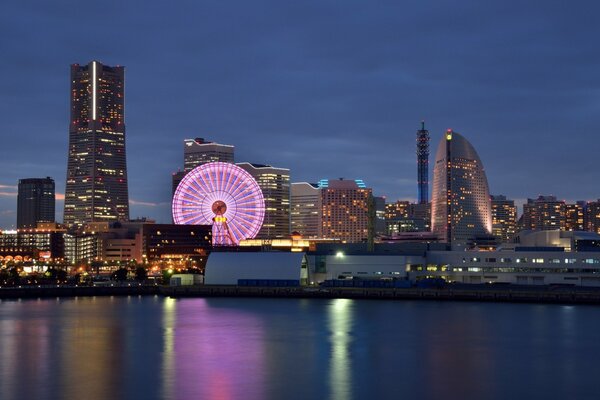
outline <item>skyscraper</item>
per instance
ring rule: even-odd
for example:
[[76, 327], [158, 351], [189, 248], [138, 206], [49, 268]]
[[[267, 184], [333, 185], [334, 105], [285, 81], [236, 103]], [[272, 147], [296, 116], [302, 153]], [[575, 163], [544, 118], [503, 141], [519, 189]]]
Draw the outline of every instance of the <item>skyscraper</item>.
[[261, 239], [284, 238], [290, 237], [290, 170], [285, 168], [279, 168], [268, 165], [253, 164], [245, 162], [236, 164], [248, 172], [255, 179], [262, 191], [265, 204], [265, 212], [263, 225], [256, 238]]
[[417, 179], [418, 187], [418, 204], [425, 204], [429, 202], [429, 194], [428, 189], [429, 183], [428, 176], [429, 170], [428, 166], [429, 156], [429, 131], [425, 129], [425, 124], [423, 120], [421, 124], [421, 129], [417, 131], [417, 136], [416, 143], [417, 149], [416, 153], [417, 155], [418, 175]]
[[80, 225], [91, 222], [112, 221], [125, 221], [129, 219], [128, 185], [126, 160], [124, 95], [124, 66], [110, 67], [95, 60], [84, 66], [75, 64], [71, 67], [70, 119], [67, 176], [64, 212], [64, 223], [70, 225]]
[[338, 238], [343, 241], [351, 243], [362, 242], [368, 240], [370, 223], [369, 204], [371, 201], [372, 193], [371, 189], [366, 187], [362, 181], [348, 180], [340, 179], [338, 180], [325, 180], [320, 182], [321, 190], [322, 217], [321, 230], [320, 236], [326, 238]]
[[514, 201], [506, 198], [506, 196], [501, 195], [493, 196], [492, 194], [491, 199], [492, 227], [492, 233], [500, 242], [507, 242], [516, 234], [516, 207]]
[[461, 135], [449, 129], [440, 142], [436, 154], [433, 179], [432, 206], [432, 232], [436, 233], [443, 242], [464, 244], [479, 237], [489, 237], [492, 231], [491, 208], [488, 184], [483, 165], [477, 153], [471, 144]]
[[51, 177], [46, 178], [38, 178], [20, 179], [18, 185], [17, 210], [17, 229], [36, 228], [38, 222], [55, 222], [55, 182]]
[[566, 222], [566, 205], [565, 201], [559, 200], [554, 196], [540, 196], [536, 199], [527, 199], [527, 203], [523, 204], [522, 230], [565, 230]]
[[234, 163], [234, 146], [208, 141], [203, 138], [197, 138], [193, 139], [184, 139], [184, 170], [176, 172], [172, 174], [172, 193], [174, 194], [177, 187], [185, 175], [190, 171], [198, 166], [202, 165], [209, 162], [223, 162]]
[[320, 190], [317, 185], [305, 182], [291, 183], [290, 209], [291, 229], [292, 232], [298, 232], [303, 236], [307, 238], [317, 238], [319, 234], [319, 226], [321, 222], [321, 197]]
[[581, 201], [571, 204], [565, 204], [565, 231], [585, 231], [585, 223], [584, 219], [585, 215], [585, 202]]

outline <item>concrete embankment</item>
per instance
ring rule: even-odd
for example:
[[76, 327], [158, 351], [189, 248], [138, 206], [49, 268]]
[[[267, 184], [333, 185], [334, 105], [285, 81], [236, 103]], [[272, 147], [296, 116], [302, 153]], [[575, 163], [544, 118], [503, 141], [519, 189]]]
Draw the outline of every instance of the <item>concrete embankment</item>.
[[160, 293], [167, 296], [176, 297], [266, 297], [289, 298], [344, 298], [367, 299], [416, 299], [439, 300], [472, 301], [549, 303], [574, 304], [600, 304], [600, 290], [550, 290], [546, 288], [535, 289], [467, 289], [463, 288], [457, 289], [446, 288], [436, 289], [404, 288], [326, 288], [298, 287], [251, 287], [229, 286], [181, 286], [179, 287], [160, 287]]
[[65, 285], [55, 286], [44, 286], [40, 287], [34, 286], [10, 287], [6, 287], [0, 288], [0, 299], [37, 298], [89, 296], [115, 296], [138, 295], [154, 295], [159, 294], [159, 287], [154, 285], [142, 285], [132, 284], [131, 286], [127, 285], [111, 286], [69, 286]]
[[455, 288], [447, 287], [438, 289], [428, 288], [352, 288], [337, 287], [331, 288], [307, 287], [254, 287], [232, 286], [160, 286], [131, 284], [133, 285], [103, 286], [90, 287], [86, 286], [31, 286], [0, 288], [0, 299], [75, 297], [100, 296], [163, 295], [177, 298], [186, 297], [253, 297], [276, 298], [331, 298], [407, 300], [437, 300], [546, 303], [571, 304], [600, 304], [600, 290], [579, 288], [553, 290], [547, 287], [533, 288]]

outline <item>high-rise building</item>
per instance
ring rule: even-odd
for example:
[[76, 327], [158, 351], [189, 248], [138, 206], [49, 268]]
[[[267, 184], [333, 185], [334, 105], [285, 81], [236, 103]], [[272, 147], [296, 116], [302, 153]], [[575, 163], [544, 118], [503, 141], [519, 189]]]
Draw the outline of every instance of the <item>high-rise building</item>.
[[69, 225], [80, 225], [91, 222], [108, 221], [125, 221], [129, 219], [128, 183], [126, 161], [124, 91], [124, 67], [120, 66], [112, 67], [93, 61], [83, 66], [76, 64], [71, 66], [70, 118], [67, 176], [65, 195], [64, 222]]
[[265, 212], [263, 225], [256, 238], [261, 239], [284, 238], [290, 237], [290, 170], [285, 168], [279, 168], [268, 165], [245, 163], [235, 164], [245, 170], [255, 179], [262, 191], [265, 204]]
[[443, 241], [453, 244], [464, 244], [481, 237], [489, 237], [492, 231], [491, 208], [488, 184], [483, 165], [477, 153], [471, 144], [461, 135], [449, 129], [440, 142], [437, 150], [434, 169], [432, 192], [432, 231]]
[[366, 187], [362, 181], [348, 180], [341, 179], [337, 180], [320, 181], [321, 191], [322, 219], [320, 237], [329, 238], [336, 238], [349, 243], [367, 241], [369, 234], [369, 204], [371, 201], [372, 193], [371, 189]]
[[184, 139], [184, 167], [183, 171], [179, 171], [172, 174], [172, 193], [174, 194], [177, 187], [186, 174], [193, 169], [201, 165], [211, 162], [223, 162], [234, 163], [234, 155], [235, 147], [231, 145], [220, 144], [215, 142], [208, 141], [203, 138], [197, 138], [193, 139]]
[[566, 205], [565, 201], [559, 200], [554, 196], [540, 196], [536, 199], [527, 199], [527, 203], [523, 204], [522, 229], [527, 230], [565, 230], [566, 222]]
[[38, 178], [20, 179], [18, 185], [17, 210], [17, 229], [27, 229], [36, 228], [39, 222], [55, 222], [55, 182], [51, 177], [45, 178]]
[[517, 212], [514, 200], [507, 199], [505, 195], [491, 195], [491, 202], [492, 226], [492, 233], [500, 242], [509, 242], [516, 233], [516, 218]]
[[429, 131], [425, 129], [425, 122], [422, 120], [421, 127], [417, 132], [416, 146], [417, 148], [416, 152], [417, 156], [418, 175], [417, 179], [418, 187], [418, 198], [417, 202], [420, 204], [427, 204], [429, 201], [429, 194], [428, 190], [429, 186], [429, 181], [428, 177], [429, 171]]
[[223, 162], [234, 163], [234, 145], [226, 145], [208, 141], [203, 138], [197, 138], [193, 139], [184, 139], [184, 172], [188, 172], [200, 165], [211, 162]]
[[393, 203], [386, 204], [385, 219], [390, 220], [401, 218], [408, 218], [408, 212], [410, 205], [410, 201], [403, 201], [399, 200]]
[[585, 230], [584, 216], [585, 206], [585, 202], [578, 202], [571, 204], [565, 204], [565, 231], [581, 231]]
[[374, 234], [379, 236], [386, 235], [386, 222], [385, 218], [386, 210], [386, 198], [382, 196], [373, 196], [374, 218], [373, 224]]
[[585, 230], [600, 233], [600, 198], [596, 201], [588, 202], [585, 209]]
[[300, 233], [304, 238], [315, 238], [319, 237], [319, 226], [321, 222], [321, 197], [320, 190], [317, 185], [305, 182], [291, 183], [290, 207], [291, 231]]

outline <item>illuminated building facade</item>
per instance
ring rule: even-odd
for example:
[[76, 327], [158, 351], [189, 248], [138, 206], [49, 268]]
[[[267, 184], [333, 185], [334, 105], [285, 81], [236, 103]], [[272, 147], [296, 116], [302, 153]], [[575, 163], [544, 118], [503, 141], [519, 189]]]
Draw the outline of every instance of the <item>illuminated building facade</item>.
[[262, 191], [265, 205], [265, 211], [263, 225], [256, 238], [261, 239], [286, 238], [290, 236], [290, 170], [285, 168], [279, 168], [268, 165], [245, 163], [235, 164], [245, 170], [255, 179]]
[[321, 194], [322, 217], [320, 237], [332, 238], [336, 238], [349, 243], [363, 242], [367, 240], [369, 232], [369, 202], [371, 202], [372, 190], [364, 185], [352, 180], [338, 179], [340, 180], [328, 180], [326, 185], [322, 185]]
[[479, 237], [490, 237], [492, 229], [491, 207], [488, 184], [483, 165], [477, 153], [471, 144], [461, 135], [449, 129], [440, 142], [437, 150], [434, 169], [432, 199], [432, 231], [439, 236], [442, 241], [453, 244], [466, 244]]
[[51, 177], [46, 178], [40, 178], [20, 179], [18, 185], [17, 210], [17, 228], [20, 229], [37, 227], [38, 222], [55, 222], [55, 182]]
[[511, 240], [516, 233], [516, 218], [517, 212], [514, 200], [507, 199], [506, 196], [500, 195], [491, 195], [491, 202], [492, 224], [492, 234], [501, 242], [507, 242]]
[[69, 139], [67, 177], [65, 196], [64, 217], [65, 224], [80, 226], [88, 222], [105, 221], [127, 221], [129, 216], [128, 186], [126, 160], [124, 94], [124, 66], [111, 67], [95, 61], [83, 66], [75, 64], [71, 66], [71, 82]]
[[315, 238], [319, 237], [319, 228], [321, 221], [321, 197], [320, 190], [317, 185], [305, 182], [291, 183], [290, 208], [291, 231], [300, 233], [305, 238]]
[[522, 229], [527, 230], [565, 230], [566, 224], [566, 205], [565, 201], [559, 200], [554, 196], [540, 196], [536, 199], [529, 199], [523, 206]]
[[174, 194], [179, 184], [187, 173], [196, 167], [211, 162], [221, 162], [234, 163], [234, 155], [235, 147], [232, 145], [221, 144], [205, 140], [204, 138], [197, 138], [193, 139], [184, 139], [184, 167], [183, 171], [179, 171], [172, 174], [172, 193]]
[[409, 201], [400, 201], [400, 200], [393, 203], [386, 204], [385, 209], [385, 220], [393, 220], [401, 218], [408, 218], [410, 203]]
[[585, 215], [585, 202], [579, 202], [571, 204], [565, 204], [565, 231], [585, 231], [585, 223], [584, 219]]
[[585, 209], [585, 226], [587, 231], [595, 232], [600, 234], [600, 198], [599, 200], [587, 203]]

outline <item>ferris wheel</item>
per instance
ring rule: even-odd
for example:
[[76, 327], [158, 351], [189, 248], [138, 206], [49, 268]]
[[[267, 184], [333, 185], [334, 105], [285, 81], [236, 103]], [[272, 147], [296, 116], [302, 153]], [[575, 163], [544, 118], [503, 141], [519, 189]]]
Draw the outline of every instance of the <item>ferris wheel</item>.
[[254, 238], [258, 233], [263, 223], [265, 208], [262, 192], [256, 181], [248, 172], [234, 164], [219, 162], [212, 162], [197, 167], [185, 175], [176, 190], [173, 198], [172, 211], [175, 224], [195, 224], [212, 225], [212, 241], [215, 246], [237, 245], [240, 240]]

